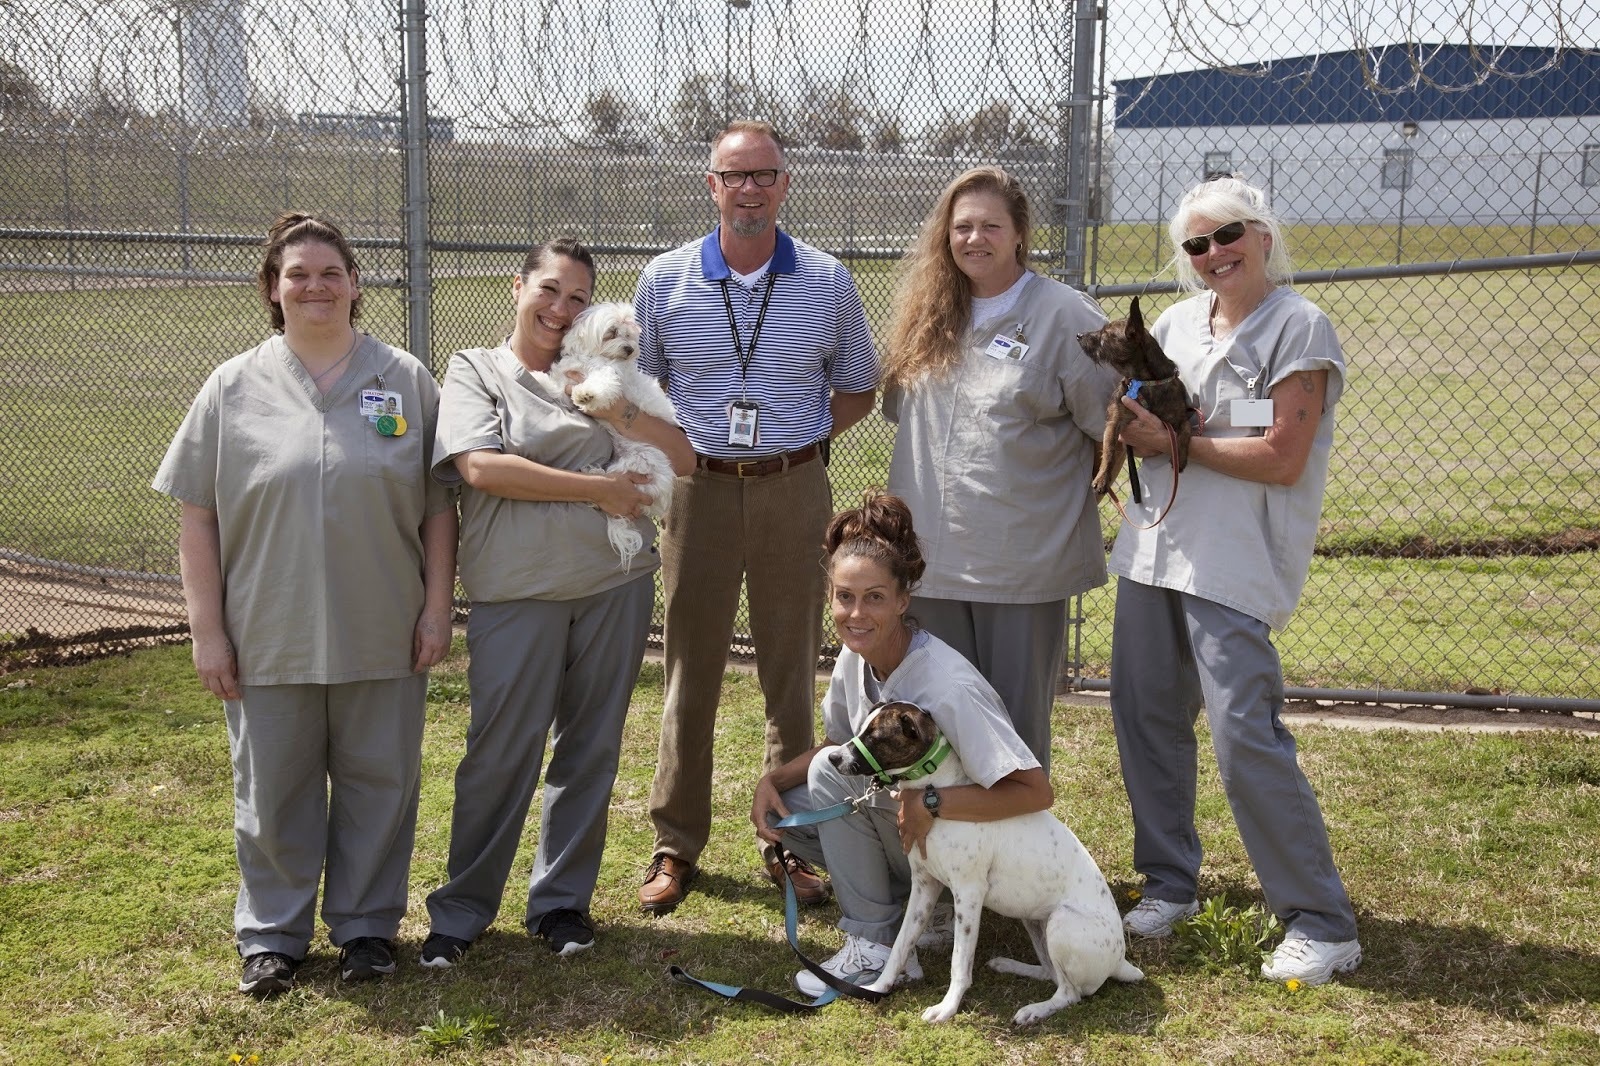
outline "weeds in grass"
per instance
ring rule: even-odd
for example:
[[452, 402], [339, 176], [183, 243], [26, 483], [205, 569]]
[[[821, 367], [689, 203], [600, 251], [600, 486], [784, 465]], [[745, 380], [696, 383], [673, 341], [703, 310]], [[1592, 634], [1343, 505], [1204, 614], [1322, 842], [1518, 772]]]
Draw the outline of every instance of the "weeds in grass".
[[1253, 970], [1271, 956], [1267, 944], [1281, 936], [1283, 930], [1279, 919], [1258, 902], [1243, 908], [1228, 904], [1224, 896], [1216, 895], [1207, 899], [1196, 915], [1173, 924], [1179, 957], [1219, 970], [1243, 967]]
[[440, 1009], [434, 1023], [418, 1026], [418, 1032], [423, 1042], [430, 1052], [437, 1055], [444, 1054], [458, 1049], [481, 1048], [498, 1042], [501, 1036], [499, 1021], [489, 1012], [477, 1012], [467, 1017], [452, 1015]]

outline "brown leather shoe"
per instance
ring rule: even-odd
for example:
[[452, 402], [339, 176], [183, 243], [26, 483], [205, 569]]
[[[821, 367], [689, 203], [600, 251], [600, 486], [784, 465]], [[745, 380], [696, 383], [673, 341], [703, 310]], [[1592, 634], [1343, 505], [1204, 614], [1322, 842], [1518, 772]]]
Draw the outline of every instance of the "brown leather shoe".
[[645, 913], [657, 916], [668, 914], [684, 899], [698, 871], [695, 865], [665, 853], [657, 853], [653, 858], [644, 875], [644, 882], [639, 891], [639, 898], [642, 909]]
[[826, 902], [831, 896], [831, 884], [807, 862], [791, 853], [785, 853], [785, 863], [781, 865], [774, 855], [767, 857], [764, 870], [766, 877], [781, 888], [783, 884], [783, 875], [786, 869], [788, 878], [794, 886], [797, 902], [802, 905], [814, 905]]

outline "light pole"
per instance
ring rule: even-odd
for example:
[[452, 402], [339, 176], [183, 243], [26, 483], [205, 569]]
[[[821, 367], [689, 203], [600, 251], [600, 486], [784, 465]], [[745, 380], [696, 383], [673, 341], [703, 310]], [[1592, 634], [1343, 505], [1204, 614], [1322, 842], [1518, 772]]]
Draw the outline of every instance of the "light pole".
[[726, 0], [725, 15], [725, 32], [724, 75], [722, 109], [722, 118], [724, 127], [731, 121], [730, 105], [731, 85], [731, 35], [732, 13], [735, 8], [743, 10], [750, 6], [751, 0]]

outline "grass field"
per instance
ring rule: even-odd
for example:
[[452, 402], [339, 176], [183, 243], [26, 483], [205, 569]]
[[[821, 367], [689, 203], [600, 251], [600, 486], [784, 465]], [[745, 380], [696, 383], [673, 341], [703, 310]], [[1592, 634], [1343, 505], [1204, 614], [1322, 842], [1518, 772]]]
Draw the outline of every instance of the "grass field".
[[[1282, 641], [1291, 683], [1417, 690], [1486, 690], [1590, 698], [1600, 695], [1590, 667], [1600, 650], [1600, 555], [1555, 553], [1559, 538], [1600, 534], [1600, 488], [1592, 458], [1600, 448], [1600, 320], [1583, 309], [1600, 305], [1600, 271], [1582, 268], [1332, 284], [1307, 289], [1339, 327], [1350, 369], [1319, 543], [1322, 552], [1300, 611]], [[174, 572], [175, 509], [146, 487], [186, 403], [215, 362], [261, 340], [263, 320], [252, 289], [234, 284], [0, 292], [0, 372], [11, 385], [0, 402], [0, 421], [16, 428], [0, 461], [0, 547], [30, 555], [133, 571]], [[481, 253], [439, 253], [435, 258], [433, 359], [437, 367], [454, 348], [494, 342], [509, 325], [507, 268]], [[831, 471], [839, 503], [885, 480], [893, 429], [874, 416], [840, 442]], [[1369, 227], [1302, 227], [1291, 235], [1310, 267], [1336, 261], [1335, 248], [1379, 261], [1385, 234]], [[1140, 272], [1152, 228], [1127, 226], [1101, 230], [1102, 280]], [[1086, 602], [1085, 659], [1091, 676], [1105, 673], [1110, 595], [1097, 593]], [[403, 335], [404, 305], [394, 289], [368, 289], [363, 322], [380, 338]], [[1511, 231], [1434, 231], [1426, 253], [1444, 259], [1480, 254], [1488, 242], [1513, 240]], [[893, 286], [890, 263], [851, 263], [876, 326], [884, 324]], [[627, 299], [643, 259], [627, 259], [602, 275], [599, 298]], [[214, 269], [251, 270], [250, 249], [216, 249]], [[1509, 542], [1521, 552], [1489, 561], [1460, 554]], [[1172, 297], [1155, 296], [1146, 313], [1157, 313]]]
[[[0, 1064], [229, 1062], [234, 1054], [263, 1064], [460, 1062], [621, 1063], [1101, 1063], [1600, 1064], [1600, 881], [1594, 827], [1600, 823], [1600, 738], [1582, 735], [1361, 732], [1297, 725], [1301, 760], [1323, 803], [1337, 859], [1357, 910], [1366, 960], [1357, 974], [1330, 986], [1289, 992], [1240, 966], [1194, 962], [1169, 942], [1134, 948], [1145, 982], [1107, 988], [1031, 1030], [1013, 1031], [1008, 1019], [1038, 986], [981, 970], [960, 1014], [945, 1027], [926, 1027], [918, 1015], [944, 993], [948, 953], [922, 953], [929, 977], [874, 1007], [844, 1002], [799, 1019], [727, 1003], [668, 981], [670, 963], [711, 979], [781, 990], [797, 966], [784, 942], [780, 896], [757, 879], [747, 815], [762, 735], [761, 699], [753, 678], [729, 675], [716, 733], [715, 823], [704, 876], [685, 906], [659, 921], [638, 914], [634, 893], [652, 842], [647, 810], [661, 696], [659, 668], [647, 663], [629, 722], [594, 913], [601, 931], [593, 951], [559, 962], [520, 931], [520, 916], [537, 825], [534, 814], [497, 922], [458, 969], [440, 974], [415, 965], [427, 922], [421, 900], [442, 879], [454, 774], [468, 718], [461, 648], [431, 680], [419, 833], [397, 975], [373, 985], [345, 987], [335, 978], [336, 952], [320, 939], [290, 996], [264, 1005], [234, 992], [232, 802], [223, 712], [194, 680], [186, 648], [159, 649], [73, 668], [26, 672], [0, 692]], [[1100, 707], [1058, 705], [1054, 727], [1055, 808], [1095, 855], [1124, 908], [1133, 886], [1128, 813], [1107, 712]], [[1208, 756], [1202, 757], [1199, 827], [1206, 850], [1200, 892], [1246, 907], [1260, 897]], [[462, 1037], [436, 1058], [420, 1027], [443, 1030], [485, 1015], [499, 1026], [478, 1046]], [[803, 946], [823, 958], [840, 942], [831, 903], [803, 915]], [[987, 915], [978, 954], [1027, 952], [1020, 926]]]

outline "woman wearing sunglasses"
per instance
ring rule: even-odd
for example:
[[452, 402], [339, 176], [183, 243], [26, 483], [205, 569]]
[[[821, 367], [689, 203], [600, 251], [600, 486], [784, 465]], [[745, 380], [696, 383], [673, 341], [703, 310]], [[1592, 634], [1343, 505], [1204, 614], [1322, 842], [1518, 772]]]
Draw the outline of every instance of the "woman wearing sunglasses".
[[1165, 937], [1175, 922], [1196, 913], [1201, 849], [1195, 825], [1196, 745], [1193, 722], [1204, 705], [1223, 786], [1268, 904], [1288, 932], [1262, 973], [1269, 979], [1317, 984], [1355, 968], [1362, 959], [1352, 907], [1336, 868], [1318, 803], [1297, 761], [1294, 740], [1280, 719], [1284, 680], [1270, 634], [1287, 622], [1304, 585], [1314, 544], [1333, 437], [1333, 410], [1343, 389], [1344, 363], [1338, 339], [1326, 315], [1286, 284], [1292, 273], [1280, 223], [1262, 191], [1236, 178], [1207, 182], [1185, 195], [1169, 227], [1180, 282], [1198, 294], [1167, 309], [1150, 331], [1175, 363], [1203, 424], [1192, 441], [1180, 491], [1164, 522], [1154, 524], [1171, 491], [1165, 425], [1126, 399], [1135, 417], [1120, 438], [1146, 460], [1144, 503], [1129, 503], [1108, 567], [1119, 579], [1113, 638], [1111, 703], [1125, 783], [1134, 817], [1134, 866], [1146, 878], [1143, 899], [1124, 919], [1134, 936]]

